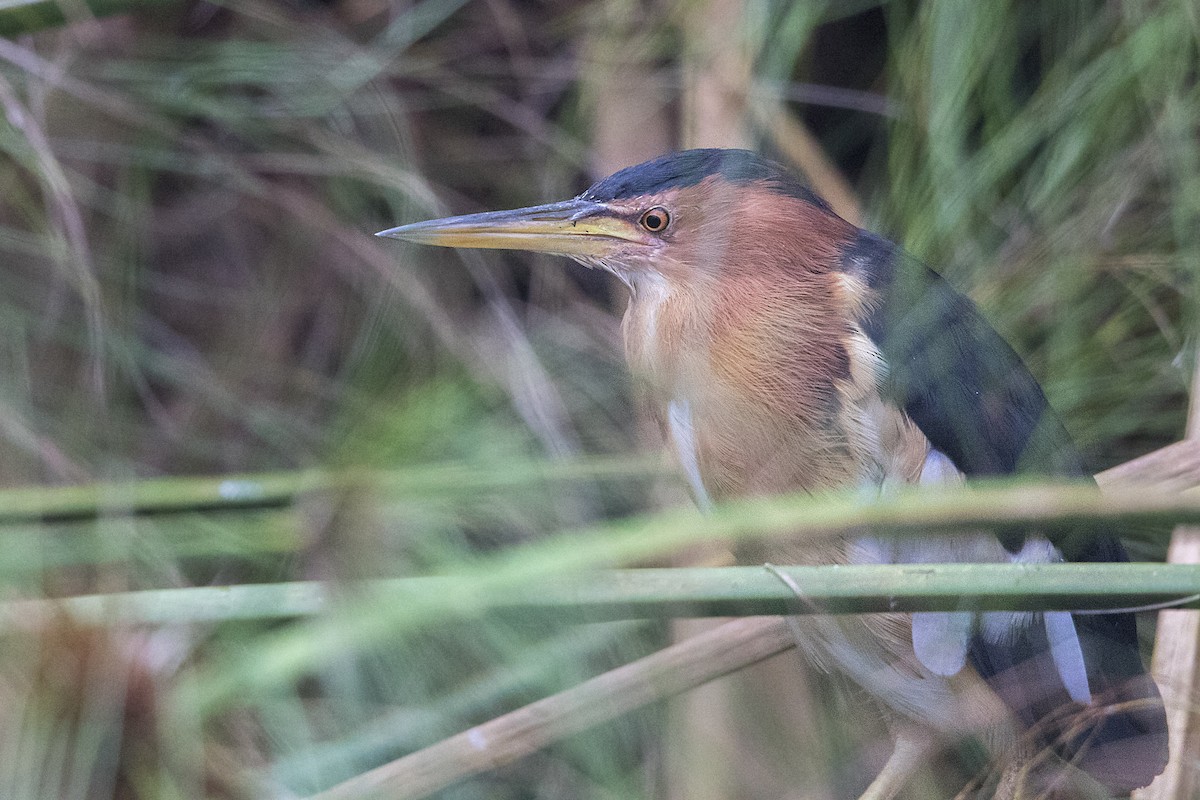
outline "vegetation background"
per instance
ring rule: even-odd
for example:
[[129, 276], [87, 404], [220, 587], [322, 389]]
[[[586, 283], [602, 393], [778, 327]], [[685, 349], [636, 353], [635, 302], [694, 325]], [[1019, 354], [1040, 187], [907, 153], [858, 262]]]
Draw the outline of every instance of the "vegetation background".
[[[271, 0], [14, 1], [0, 12], [0, 402], [0, 485], [12, 487], [0, 507], [0, 592], [13, 599], [247, 583], [279, 587], [242, 621], [204, 624], [205, 608], [167, 606], [162, 627], [87, 629], [57, 616], [10, 616], [0, 659], [0, 797], [295, 797], [309, 793], [648, 651], [664, 636], [661, 625], [582, 626], [454, 615], [446, 598], [399, 609], [354, 594], [295, 624], [272, 619], [292, 581], [450, 573], [518, 581], [525, 572], [494, 556], [604, 520], [636, 518], [654, 536], [653, 510], [688, 503], [631, 402], [616, 326], [625, 295], [609, 278], [550, 258], [421, 250], [370, 236], [403, 221], [567, 198], [614, 169], [687, 146], [751, 146], [794, 166], [847, 217], [892, 236], [971, 295], [1028, 362], [1097, 470], [1182, 438], [1194, 365], [1200, 255], [1200, 12], [1191, 0], [1065, 0], [1056, 3], [727, 0]], [[446, 798], [680, 797], [658, 706], [441, 793]], [[750, 775], [737, 797], [844, 796], [859, 790], [887, 750], [880, 724], [817, 676], [803, 700], [816, 720], [804, 750], [735, 738], [719, 746]], [[350, 490], [322, 484], [313, 470], [377, 470]], [[91, 485], [83, 511], [53, 487]], [[213, 481], [128, 483], [167, 476], [218, 476]], [[1135, 555], [1161, 558], [1163, 546], [1143, 543]], [[744, 718], [764, 713], [743, 698]]]

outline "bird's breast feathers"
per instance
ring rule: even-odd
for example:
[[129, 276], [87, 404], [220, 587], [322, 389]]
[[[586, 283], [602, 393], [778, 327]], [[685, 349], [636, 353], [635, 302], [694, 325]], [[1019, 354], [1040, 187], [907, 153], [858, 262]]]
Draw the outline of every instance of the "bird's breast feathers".
[[[628, 362], [698, 494], [701, 488], [714, 499], [738, 495], [837, 488], [890, 481], [916, 482], [929, 449], [928, 440], [898, 407], [881, 397], [879, 389], [887, 370], [879, 351], [856, 323], [860, 295], [843, 274], [833, 273], [781, 286], [773, 275], [749, 273], [728, 281], [687, 291], [651, 279], [637, 286], [623, 322]], [[678, 431], [691, 431], [683, 443]]]

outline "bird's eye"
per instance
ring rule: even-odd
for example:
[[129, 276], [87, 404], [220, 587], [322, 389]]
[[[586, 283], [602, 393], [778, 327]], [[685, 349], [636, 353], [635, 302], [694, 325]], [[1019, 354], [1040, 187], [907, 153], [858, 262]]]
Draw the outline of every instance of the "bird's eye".
[[670, 221], [670, 217], [666, 209], [659, 207], [655, 207], [648, 210], [641, 216], [640, 223], [643, 228], [648, 231], [654, 233], [659, 233], [666, 229]]

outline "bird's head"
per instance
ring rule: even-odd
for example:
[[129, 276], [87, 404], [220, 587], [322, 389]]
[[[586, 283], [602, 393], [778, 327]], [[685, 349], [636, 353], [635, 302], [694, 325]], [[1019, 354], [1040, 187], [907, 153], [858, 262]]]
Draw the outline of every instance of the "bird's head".
[[643, 279], [654, 278], [676, 284], [700, 281], [749, 264], [760, 270], [774, 263], [797, 265], [831, 262], [853, 229], [783, 167], [746, 150], [697, 149], [667, 155], [614, 173], [571, 200], [514, 210], [481, 213], [415, 223], [383, 231], [376, 235], [447, 247], [526, 250], [567, 256], [587, 266], [606, 269], [635, 289]]

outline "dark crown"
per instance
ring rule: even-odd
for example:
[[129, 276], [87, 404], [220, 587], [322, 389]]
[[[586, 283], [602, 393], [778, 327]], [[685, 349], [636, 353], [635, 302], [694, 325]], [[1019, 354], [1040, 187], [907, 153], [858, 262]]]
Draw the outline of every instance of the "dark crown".
[[708, 148], [689, 150], [665, 155], [638, 165], [623, 169], [599, 181], [581, 195], [583, 199], [602, 202], [656, 194], [668, 189], [692, 186], [711, 176], [717, 175], [733, 184], [760, 183], [773, 191], [806, 201], [826, 211], [831, 211], [825, 201], [805, 186], [784, 167], [749, 150]]

